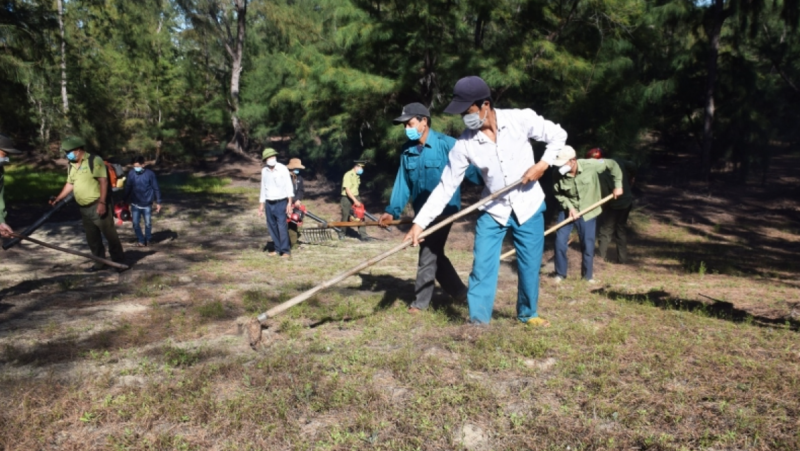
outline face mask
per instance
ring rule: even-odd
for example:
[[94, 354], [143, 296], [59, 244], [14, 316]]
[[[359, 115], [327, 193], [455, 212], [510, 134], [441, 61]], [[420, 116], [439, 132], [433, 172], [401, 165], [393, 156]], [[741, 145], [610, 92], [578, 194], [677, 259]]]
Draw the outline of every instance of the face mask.
[[[467, 114], [462, 117], [463, 121], [467, 127], [472, 130], [480, 130], [486, 121], [486, 118], [480, 118], [480, 111], [471, 114]], [[488, 110], [486, 115], [488, 118]]]
[[561, 175], [565, 175], [571, 171], [571, 166], [568, 164], [564, 165], [559, 168], [559, 172]]
[[0, 166], [4, 166], [4, 165], [9, 163], [10, 162], [9, 157], [2, 157], [4, 158], [0, 158]]
[[267, 166], [272, 167], [273, 167], [276, 165], [277, 161], [275, 157], [273, 157], [266, 160], [266, 162]]
[[139, 173], [143, 172], [144, 168], [140, 167], [134, 167], [135, 172]]
[[360, 176], [361, 175], [363, 174], [363, 169], [358, 169], [357, 171], [356, 169], [356, 174]]
[[73, 150], [66, 155], [66, 156], [69, 161], [76, 161], [77, 158]]
[[405, 127], [405, 132], [409, 140], [416, 141], [420, 139], [422, 135], [417, 129], [416, 127], [407, 127], [406, 129]]
[[299, 169], [294, 169], [293, 172], [294, 174], [299, 175], [300, 171]]

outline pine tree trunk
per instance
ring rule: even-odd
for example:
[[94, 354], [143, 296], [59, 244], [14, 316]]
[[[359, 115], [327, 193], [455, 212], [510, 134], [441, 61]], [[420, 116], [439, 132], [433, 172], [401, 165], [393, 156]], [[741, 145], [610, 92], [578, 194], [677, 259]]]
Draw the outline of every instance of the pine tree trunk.
[[227, 149], [239, 155], [246, 155], [245, 134], [240, 120], [238, 116], [239, 110], [239, 95], [243, 56], [243, 51], [246, 27], [246, 18], [247, 0], [235, 0], [235, 5], [237, 13], [237, 34], [229, 52], [231, 57], [231, 62], [232, 66], [230, 87], [231, 115], [232, 123], [234, 134], [231, 140], [227, 145]]
[[710, 177], [711, 167], [711, 156], [713, 148], [713, 128], [715, 109], [715, 88], [717, 76], [719, 46], [722, 24], [724, 20], [723, 14], [724, 0], [714, 0], [712, 16], [712, 22], [709, 28], [709, 53], [707, 65], [707, 78], [705, 98], [704, 126], [703, 133], [702, 164], [704, 178], [708, 181]]
[[62, 0], [57, 0], [58, 15], [61, 43], [61, 92], [63, 108], [63, 113], [66, 117], [68, 113], [69, 107], [67, 91], [66, 59], [65, 42], [65, 36], [63, 16], [63, 5]]

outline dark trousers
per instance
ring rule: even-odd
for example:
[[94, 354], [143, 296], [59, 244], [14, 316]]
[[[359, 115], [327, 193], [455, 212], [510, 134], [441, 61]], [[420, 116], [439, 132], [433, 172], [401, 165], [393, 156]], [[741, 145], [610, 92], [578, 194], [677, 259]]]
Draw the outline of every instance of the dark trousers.
[[[350, 199], [346, 196], [342, 196], [340, 204], [341, 208], [341, 221], [349, 221], [351, 210], [353, 204]], [[366, 227], [359, 227], [358, 230], [360, 237], [367, 237]], [[342, 232], [339, 232], [339, 237], [340, 239], [344, 237], [348, 228], [341, 228]]]
[[[97, 214], [97, 202], [88, 206], [83, 206], [79, 207], [88, 244], [93, 255], [98, 257], [105, 258], [105, 247], [103, 243], [103, 237], [104, 235], [109, 245], [109, 252], [112, 261], [120, 263], [124, 262], [124, 252], [113, 221], [111, 205], [108, 205], [106, 214], [102, 217]], [[96, 262], [94, 267], [100, 269], [104, 267], [102, 263]]]
[[617, 244], [618, 263], [625, 263], [628, 261], [627, 238], [627, 232], [626, 228], [628, 219], [632, 206], [622, 209], [609, 209], [604, 208], [600, 218], [598, 256], [608, 261], [607, 256], [607, 251], [613, 237]]
[[416, 299], [410, 306], [423, 310], [429, 306], [435, 287], [434, 280], [438, 281], [444, 291], [453, 297], [459, 297], [465, 293], [466, 287], [461, 280], [452, 264], [445, 254], [444, 248], [452, 225], [448, 225], [425, 238], [420, 247], [417, 276], [415, 286]]
[[265, 201], [265, 213], [268, 230], [275, 247], [275, 252], [281, 255], [286, 254], [290, 254], [290, 246], [288, 234], [286, 210], [288, 200], [284, 199], [277, 201]]
[[[582, 252], [582, 260], [581, 275], [584, 279], [589, 280], [593, 278], [593, 260], [595, 245], [596, 227], [597, 217], [587, 221], [581, 216], [578, 220], [557, 230], [556, 234], [555, 251], [555, 270], [557, 275], [565, 278], [567, 275], [568, 262], [567, 258], [568, 240], [573, 227], [577, 228]], [[569, 213], [562, 210], [559, 212], [557, 220], [559, 223], [566, 219]]]
[[290, 221], [287, 225], [288, 234], [291, 248], [293, 248], [296, 246], [299, 239], [301, 235], [297, 224]]

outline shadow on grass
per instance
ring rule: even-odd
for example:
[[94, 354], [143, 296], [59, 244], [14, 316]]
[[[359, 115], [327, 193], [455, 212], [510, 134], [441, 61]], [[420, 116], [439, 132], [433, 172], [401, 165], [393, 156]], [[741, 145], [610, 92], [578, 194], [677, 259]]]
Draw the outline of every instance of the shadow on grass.
[[735, 308], [732, 303], [708, 297], [714, 303], [710, 304], [695, 300], [690, 300], [671, 297], [668, 293], [662, 290], [655, 290], [645, 293], [630, 294], [601, 288], [592, 292], [604, 296], [613, 301], [623, 300], [644, 305], [651, 305], [666, 310], [676, 310], [689, 312], [738, 323], [748, 323], [762, 327], [800, 331], [800, 321], [790, 318], [771, 318], [752, 314], [744, 310]]

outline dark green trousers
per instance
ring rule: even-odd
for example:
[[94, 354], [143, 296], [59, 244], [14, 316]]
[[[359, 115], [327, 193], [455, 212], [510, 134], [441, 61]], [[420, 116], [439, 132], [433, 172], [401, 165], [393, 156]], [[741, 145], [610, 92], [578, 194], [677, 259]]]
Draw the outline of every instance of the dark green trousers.
[[611, 261], [607, 258], [607, 251], [612, 238], [613, 237], [617, 243], [618, 263], [625, 263], [628, 261], [627, 238], [626, 226], [632, 206], [622, 209], [616, 209], [604, 208], [600, 218], [599, 239], [598, 250], [597, 255], [607, 261]]
[[287, 224], [289, 240], [290, 240], [290, 247], [294, 249], [301, 235], [297, 224], [291, 222]]
[[[342, 196], [340, 204], [341, 208], [341, 221], [349, 221], [351, 210], [353, 204], [350, 199], [346, 196]], [[359, 227], [358, 232], [361, 237], [367, 237], [366, 227]], [[339, 232], [339, 238], [342, 239], [345, 235], [347, 228], [341, 228], [342, 232]]]
[[[87, 206], [81, 206], [80, 211], [87, 241], [93, 255], [106, 259], [105, 253], [105, 249], [102, 238], [105, 237], [109, 244], [109, 251], [112, 261], [120, 263], [124, 263], [124, 252], [113, 221], [112, 208], [109, 204], [105, 217], [100, 217], [97, 213], [97, 203]], [[96, 262], [94, 266], [99, 269], [104, 268], [103, 264]]]

